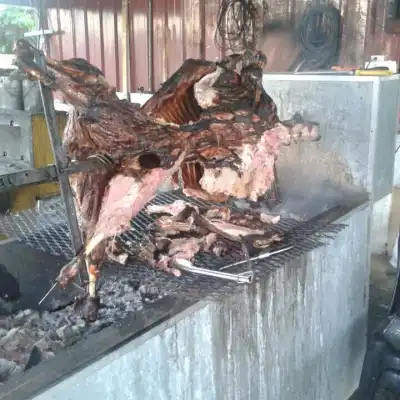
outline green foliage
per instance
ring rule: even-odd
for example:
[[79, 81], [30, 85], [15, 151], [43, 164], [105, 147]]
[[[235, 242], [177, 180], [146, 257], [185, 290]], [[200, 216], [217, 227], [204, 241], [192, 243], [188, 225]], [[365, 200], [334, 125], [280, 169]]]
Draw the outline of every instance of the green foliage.
[[35, 28], [35, 11], [30, 8], [26, 8], [11, 6], [0, 11], [0, 54], [11, 54], [12, 52], [14, 41], [23, 37], [23, 34], [29, 31], [33, 31]]

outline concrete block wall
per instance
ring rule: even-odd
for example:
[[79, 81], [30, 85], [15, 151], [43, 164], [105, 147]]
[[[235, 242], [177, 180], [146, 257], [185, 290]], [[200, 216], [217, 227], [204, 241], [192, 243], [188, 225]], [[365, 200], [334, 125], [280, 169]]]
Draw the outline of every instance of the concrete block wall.
[[369, 258], [368, 246], [370, 206], [366, 205], [341, 220], [347, 227], [325, 246], [308, 253], [279, 269], [260, 274], [257, 282], [219, 300], [201, 302], [165, 322], [35, 397], [34, 400], [70, 400], [96, 398], [100, 400], [205, 400], [312, 400], [347, 400], [358, 385], [366, 344], [366, 328], [368, 304]]

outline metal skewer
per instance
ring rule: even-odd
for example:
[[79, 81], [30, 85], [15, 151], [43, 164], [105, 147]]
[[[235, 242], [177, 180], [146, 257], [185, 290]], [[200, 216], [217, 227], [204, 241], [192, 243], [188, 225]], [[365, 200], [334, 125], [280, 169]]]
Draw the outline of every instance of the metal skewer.
[[58, 283], [59, 282], [55, 282], [53, 285], [45, 295], [39, 302], [38, 304], [40, 305], [50, 294], [55, 288]]
[[236, 262], [223, 267], [219, 269], [221, 271], [228, 268], [246, 263], [250, 261], [254, 261], [271, 257], [271, 256], [285, 252], [295, 247], [295, 245], [291, 245], [274, 251], [267, 251], [262, 253], [257, 256], [252, 257], [248, 259]]
[[176, 259], [175, 262], [176, 266], [180, 269], [187, 272], [224, 279], [234, 281], [238, 283], [251, 283], [253, 279], [253, 275], [254, 275], [253, 271], [247, 271], [243, 273], [239, 274], [234, 274], [217, 271], [212, 270], [203, 268], [195, 267], [190, 261], [183, 259]]
[[86, 290], [84, 288], [73, 282], [72, 281], [72, 285], [73, 285], [81, 290], [85, 292]]
[[[57, 280], [49, 290], [39, 302], [38, 304], [40, 305], [50, 294], [55, 288], [59, 282]], [[72, 281], [72, 285], [76, 286], [78, 288], [83, 291], [85, 291], [85, 289], [73, 282]]]

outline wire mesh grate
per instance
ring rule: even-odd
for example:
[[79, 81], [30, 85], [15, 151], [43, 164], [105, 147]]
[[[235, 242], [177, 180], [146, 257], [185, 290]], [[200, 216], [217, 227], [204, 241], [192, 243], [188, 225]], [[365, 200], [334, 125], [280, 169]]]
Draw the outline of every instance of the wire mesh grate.
[[[35, 208], [0, 218], [0, 234], [15, 238], [22, 243], [51, 254], [68, 258], [72, 258], [73, 254], [67, 219], [61, 197], [44, 202]], [[272, 228], [276, 231], [284, 233], [287, 240], [295, 241], [296, 247], [289, 251], [253, 264], [253, 269], [256, 274], [278, 268], [290, 262], [303, 254], [326, 244], [325, 238], [332, 239], [345, 225], [332, 224], [339, 216], [343, 215], [343, 209], [332, 213], [329, 218], [322, 216], [304, 223], [290, 218], [281, 219], [279, 223]], [[119, 266], [118, 270], [132, 275], [138, 281], [151, 281], [157, 286], [162, 286], [165, 291], [180, 291], [191, 297], [218, 294], [222, 287], [227, 288], [237, 286], [234, 283], [206, 277], [186, 274], [181, 278], [175, 278], [168, 276], [161, 272], [153, 270], [132, 260], [127, 266]], [[142, 210], [131, 222], [131, 229], [117, 238], [126, 252], [132, 255], [133, 244], [140, 241], [146, 233], [146, 228], [158, 217], [149, 215]], [[209, 253], [198, 254], [195, 259], [195, 265], [205, 268], [218, 269], [227, 264], [242, 259], [244, 255], [239, 251], [232, 251], [228, 256], [221, 258]], [[210, 206], [210, 203], [188, 198], [178, 191], [160, 193], [148, 204], [170, 204], [177, 200], [183, 200], [202, 207]], [[241, 268], [247, 268], [245, 263]]]

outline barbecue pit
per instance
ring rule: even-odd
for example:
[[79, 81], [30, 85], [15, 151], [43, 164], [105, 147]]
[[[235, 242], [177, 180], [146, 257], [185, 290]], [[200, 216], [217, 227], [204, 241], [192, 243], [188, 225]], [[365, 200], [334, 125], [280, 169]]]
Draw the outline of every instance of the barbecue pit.
[[[377, 124], [372, 132], [360, 124], [368, 111], [356, 116], [344, 111], [349, 104], [332, 103], [332, 89], [326, 81], [308, 82], [306, 99], [299, 95], [304, 89], [297, 78], [279, 80], [279, 76], [268, 76], [277, 83], [274, 89], [269, 81], [265, 86], [278, 104], [283, 101], [290, 112], [311, 112], [305, 118], [321, 122], [321, 142], [290, 147], [279, 160], [278, 175], [283, 202], [276, 211], [283, 216], [276, 229], [290, 232], [296, 244], [295, 248], [254, 265], [255, 284], [239, 285], [226, 281], [186, 274], [181, 278], [171, 278], [139, 265], [107, 269], [114, 277], [104, 289], [111, 304], [121, 298], [125, 309], [111, 306], [98, 321], [109, 321], [96, 329], [83, 327], [79, 341], [57, 352], [55, 356], [31, 368], [23, 374], [15, 374], [1, 388], [0, 399], [49, 398], [65, 399], [108, 394], [108, 398], [191, 398], [224, 399], [267, 398], [302, 399], [333, 397], [346, 399], [357, 385], [364, 352], [368, 292], [369, 240], [371, 208], [369, 197], [375, 198], [371, 183], [378, 178], [370, 172], [376, 160], [376, 135], [391, 136], [391, 126], [381, 127]], [[39, 208], [2, 219], [1, 229], [17, 238], [20, 246], [28, 246], [50, 254], [59, 259], [73, 255], [62, 204], [56, 201]], [[349, 84], [348, 78], [336, 77], [336, 85], [346, 82], [349, 87], [345, 97], [361, 98], [357, 89], [376, 92], [375, 84], [383, 91], [398, 84], [398, 78], [356, 78]], [[132, 222], [133, 230], [121, 237], [127, 247], [152, 219], [142, 211]], [[160, 204], [183, 198], [180, 192], [159, 193], [153, 203]], [[196, 265], [216, 269], [224, 266], [209, 258], [200, 257]], [[122, 291], [115, 297], [111, 294], [122, 280], [122, 287], [129, 286], [130, 302]], [[366, 108], [378, 100], [365, 93], [363, 103]], [[389, 140], [382, 140], [379, 151], [386, 146], [392, 151]], [[381, 109], [375, 106], [376, 118], [382, 121]], [[61, 309], [49, 315], [60, 315], [64, 318], [65, 309]], [[238, 255], [233, 254], [224, 264], [236, 260]], [[385, 195], [388, 186], [382, 185], [381, 195]], [[342, 140], [349, 126], [352, 131]], [[319, 98], [313, 97], [313, 90], [318, 91]], [[48, 277], [49, 288], [54, 277]], [[289, 101], [283, 96], [290, 91]], [[364, 140], [370, 145], [360, 147]], [[64, 301], [58, 299], [57, 308]], [[332, 112], [323, 114], [325, 108]], [[77, 323], [73, 319], [69, 327]]]

